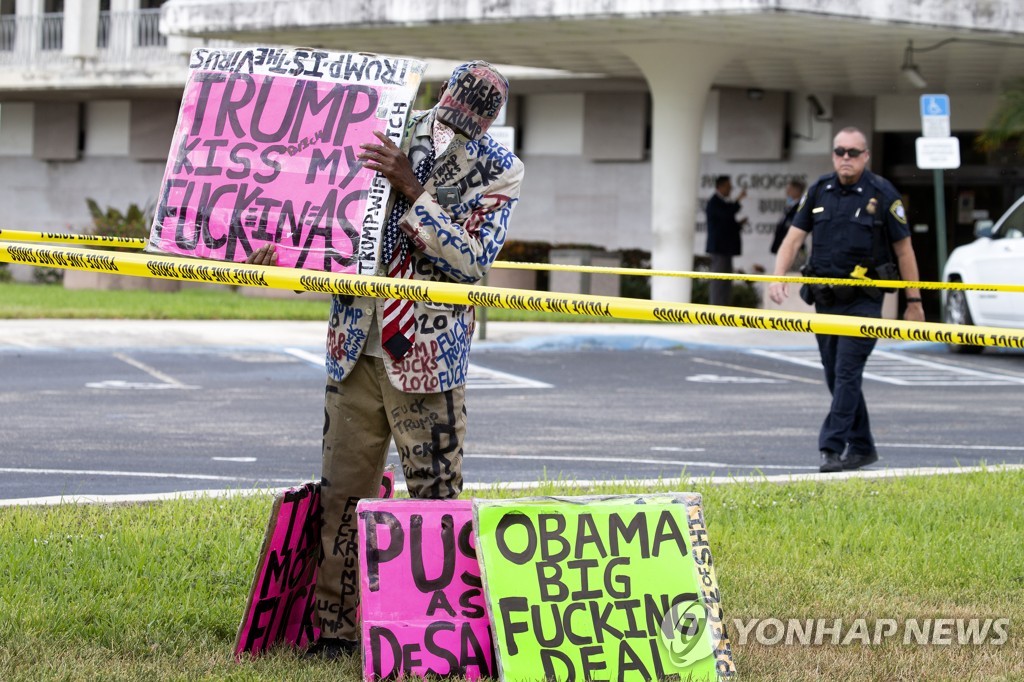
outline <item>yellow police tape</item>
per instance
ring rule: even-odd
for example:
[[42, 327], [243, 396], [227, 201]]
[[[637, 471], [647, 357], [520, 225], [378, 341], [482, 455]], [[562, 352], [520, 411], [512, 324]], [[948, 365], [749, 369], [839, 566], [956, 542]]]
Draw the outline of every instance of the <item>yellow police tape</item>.
[[[930, 282], [918, 281], [857, 279], [755, 275], [740, 273], [715, 273], [703, 271], [677, 271], [595, 266], [495, 261], [492, 267], [501, 269], [559, 271], [616, 275], [673, 277], [705, 279], [738, 280], [756, 282], [780, 282], [892, 288], [890, 289], [911, 288], [934, 290], [954, 290], [1024, 292], [1024, 285], [1000, 284], [975, 284], [959, 282]], [[144, 248], [148, 242], [142, 238], [134, 238], [8, 230], [0, 229], [0, 239], [15, 241], [48, 243], [70, 243], [122, 248]]]
[[141, 238], [121, 237], [43, 232], [25, 231], [0, 229], [0, 239], [12, 241], [27, 242], [38, 242], [45, 243], [50, 242], [82, 244], [121, 248], [132, 248], [141, 249], [146, 246], [148, 240]]
[[585, 272], [598, 274], [644, 276], [685, 277], [696, 279], [708, 279], [737, 280], [755, 282], [772, 282], [822, 284], [837, 286], [856, 286], [898, 289], [913, 288], [935, 290], [954, 290], [1024, 292], [1024, 285], [1002, 284], [977, 284], [957, 282], [936, 282], [893, 280], [874, 280], [867, 278], [853, 279], [837, 278], [757, 275], [741, 273], [717, 273], [702, 271], [677, 271], [589, 266], [523, 263], [504, 261], [496, 261], [492, 266], [510, 269]]
[[408, 281], [366, 276], [323, 273], [267, 266], [232, 264], [157, 255], [129, 253], [119, 254], [72, 247], [30, 246], [0, 241], [0, 260], [36, 266], [66, 268], [144, 277], [330, 293], [381, 298], [397, 298], [451, 304], [460, 304], [627, 319], [810, 333], [1014, 348], [1024, 348], [1024, 331], [992, 327], [974, 327], [780, 311], [766, 311], [669, 302], [533, 291], [439, 282]]

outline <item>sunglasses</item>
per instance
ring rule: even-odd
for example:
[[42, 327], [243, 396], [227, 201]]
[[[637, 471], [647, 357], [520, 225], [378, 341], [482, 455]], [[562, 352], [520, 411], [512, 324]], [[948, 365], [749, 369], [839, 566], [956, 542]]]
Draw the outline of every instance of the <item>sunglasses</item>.
[[866, 149], [846, 148], [842, 147], [837, 147], [833, 149], [834, 156], [841, 158], [848, 155], [852, 159], [858, 158], [859, 156], [867, 151]]

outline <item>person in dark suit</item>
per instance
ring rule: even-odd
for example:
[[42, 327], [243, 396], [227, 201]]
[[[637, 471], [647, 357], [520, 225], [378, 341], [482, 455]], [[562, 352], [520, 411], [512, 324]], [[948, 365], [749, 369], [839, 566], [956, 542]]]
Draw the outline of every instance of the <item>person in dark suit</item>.
[[[741, 202], [746, 195], [746, 190], [742, 189], [735, 200], [730, 199], [732, 188], [731, 178], [727, 174], [716, 177], [715, 192], [708, 201], [706, 206], [707, 240], [706, 252], [711, 256], [710, 268], [712, 272], [733, 273], [733, 257], [741, 254], [741, 232], [748, 218], [737, 220], [736, 215], [741, 209]], [[711, 305], [724, 306], [729, 305], [731, 297], [732, 281], [725, 279], [715, 279], [710, 281], [709, 292], [709, 301]]]

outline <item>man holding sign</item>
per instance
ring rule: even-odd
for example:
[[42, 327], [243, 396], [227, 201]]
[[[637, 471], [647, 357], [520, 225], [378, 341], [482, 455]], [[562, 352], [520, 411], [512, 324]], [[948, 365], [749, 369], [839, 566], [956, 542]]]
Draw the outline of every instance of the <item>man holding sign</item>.
[[[359, 633], [356, 504], [360, 498], [375, 497], [393, 437], [411, 497], [447, 500], [459, 496], [463, 483], [461, 469], [466, 422], [464, 394], [475, 311], [471, 306], [335, 295], [333, 299], [328, 332], [322, 483], [322, 553], [317, 582], [317, 605], [321, 638], [310, 652], [329, 657], [356, 652]], [[476, 60], [457, 67], [431, 110], [412, 113], [401, 146], [378, 131], [379, 143], [361, 145], [363, 166], [385, 176], [393, 188], [393, 202], [384, 232], [377, 274], [411, 282], [451, 281], [474, 284], [484, 277], [505, 241], [510, 216], [518, 200], [524, 168], [520, 160], [486, 133], [507, 99], [508, 83], [492, 65]], [[268, 266], [277, 262], [273, 245], [256, 250], [248, 262]]]

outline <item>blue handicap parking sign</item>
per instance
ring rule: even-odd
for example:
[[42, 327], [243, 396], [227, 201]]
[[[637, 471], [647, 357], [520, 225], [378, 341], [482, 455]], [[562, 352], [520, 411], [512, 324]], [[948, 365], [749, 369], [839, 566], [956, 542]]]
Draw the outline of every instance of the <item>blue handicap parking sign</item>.
[[944, 94], [926, 94], [920, 96], [921, 108], [921, 116], [935, 116], [950, 117], [950, 103], [949, 96]]

